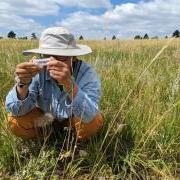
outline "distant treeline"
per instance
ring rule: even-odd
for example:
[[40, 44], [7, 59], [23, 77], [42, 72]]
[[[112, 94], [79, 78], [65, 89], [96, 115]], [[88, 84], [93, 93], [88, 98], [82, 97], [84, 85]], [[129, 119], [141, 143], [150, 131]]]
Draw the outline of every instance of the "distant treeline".
[[[136, 39], [150, 39], [150, 36], [149, 38], [148, 34], [146, 34], [143, 36], [137, 35], [133, 38]], [[179, 30], [175, 30], [172, 34], [172, 37], [179, 38], [180, 36], [180, 31]], [[154, 36], [153, 38], [152, 36], [151, 39], [158, 39], [158, 36]], [[166, 38], [168, 38], [167, 34], [165, 37]]]
[[[22, 39], [27, 40], [28, 38], [27, 36], [21, 37], [16, 37], [16, 33], [14, 31], [10, 31], [7, 35], [7, 38], [14, 39]], [[142, 39], [156, 39], [160, 38], [157, 36], [149, 37], [149, 35], [147, 33], [143, 36], [139, 35], [135, 35], [134, 39], [136, 40], [137, 39], [141, 40]], [[180, 36], [180, 32], [179, 30], [175, 30], [172, 34], [173, 35], [169, 37], [172, 37], [179, 38]], [[35, 33], [31, 33], [30, 39], [38, 39]], [[117, 35], [113, 35], [111, 39], [114, 40], [119, 39], [115, 36]], [[84, 40], [84, 37], [82, 35], [77, 39], [81, 40]], [[167, 35], [163, 38], [169, 38]], [[0, 39], [3, 39], [3, 36], [0, 36]], [[105, 40], [108, 38], [104, 37], [104, 41]]]
[[[14, 31], [10, 31], [7, 35], [7, 38], [12, 39], [22, 39], [26, 40], [29, 38], [27, 36], [21, 37], [17, 37], [15, 32]], [[35, 33], [31, 33], [31, 35], [30, 39], [37, 39], [37, 37]], [[2, 35], [1, 37], [0, 35], [0, 39], [3, 39]]]

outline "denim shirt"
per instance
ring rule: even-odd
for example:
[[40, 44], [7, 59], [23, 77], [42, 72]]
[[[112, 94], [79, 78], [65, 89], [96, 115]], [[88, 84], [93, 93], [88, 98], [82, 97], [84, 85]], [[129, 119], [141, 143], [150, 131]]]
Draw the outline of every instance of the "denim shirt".
[[[82, 61], [78, 60], [74, 63], [78, 63], [82, 62], [77, 73], [72, 76], [76, 76], [75, 81], [78, 86], [78, 91], [75, 97], [70, 101], [70, 95], [64, 90], [59, 87], [55, 80], [52, 79], [49, 74], [45, 69], [37, 75], [33, 77], [32, 82], [29, 87], [29, 92], [27, 97], [23, 100], [18, 100], [16, 89], [16, 85], [11, 89], [6, 98], [6, 107], [7, 111], [12, 113], [13, 116], [22, 116], [30, 112], [33, 108], [38, 107], [44, 111], [51, 113], [54, 117], [60, 121], [73, 115], [84, 120], [82, 121], [89, 122], [95, 117], [98, 111], [98, 104], [100, 100], [101, 92], [101, 85], [100, 80], [95, 70], [88, 64]], [[73, 69], [74, 73], [76, 71]]]

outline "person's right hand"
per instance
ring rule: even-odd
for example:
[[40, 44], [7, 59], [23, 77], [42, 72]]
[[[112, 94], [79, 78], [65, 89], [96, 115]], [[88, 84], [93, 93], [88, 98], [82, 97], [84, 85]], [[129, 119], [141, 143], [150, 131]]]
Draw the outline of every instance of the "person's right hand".
[[31, 62], [27, 62], [19, 64], [16, 66], [16, 70], [15, 72], [19, 80], [24, 83], [27, 84], [30, 82], [31, 82], [33, 76], [34, 76], [42, 70], [42, 68], [35, 64]]

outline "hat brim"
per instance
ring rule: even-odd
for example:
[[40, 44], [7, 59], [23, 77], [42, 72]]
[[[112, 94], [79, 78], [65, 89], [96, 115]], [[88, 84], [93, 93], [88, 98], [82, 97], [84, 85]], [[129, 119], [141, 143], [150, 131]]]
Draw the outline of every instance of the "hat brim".
[[58, 49], [51, 48], [53, 49], [47, 48], [40, 48], [28, 50], [23, 51], [23, 53], [24, 55], [39, 54], [51, 55], [62, 56], [80, 56], [85, 55], [91, 53], [92, 53], [92, 49], [88, 46], [86, 45], [78, 44], [76, 46], [78, 47], [74, 48], [70, 48], [64, 49], [56, 48]]

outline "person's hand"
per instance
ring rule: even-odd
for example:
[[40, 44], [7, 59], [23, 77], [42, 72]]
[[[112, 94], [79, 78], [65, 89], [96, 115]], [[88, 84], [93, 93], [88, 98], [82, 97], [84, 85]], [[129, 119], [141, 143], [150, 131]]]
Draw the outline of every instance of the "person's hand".
[[69, 89], [71, 86], [71, 68], [70, 64], [54, 59], [56, 58], [51, 57], [50, 60], [47, 65], [47, 70], [48, 70], [51, 77], [57, 81], [59, 85], [64, 85], [66, 89]]
[[16, 75], [20, 81], [26, 84], [29, 84], [27, 83], [31, 82], [33, 76], [34, 76], [42, 70], [42, 68], [35, 64], [31, 62], [26, 62], [24, 63], [18, 64], [16, 67], [15, 74], [16, 72]]

